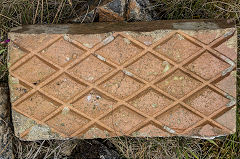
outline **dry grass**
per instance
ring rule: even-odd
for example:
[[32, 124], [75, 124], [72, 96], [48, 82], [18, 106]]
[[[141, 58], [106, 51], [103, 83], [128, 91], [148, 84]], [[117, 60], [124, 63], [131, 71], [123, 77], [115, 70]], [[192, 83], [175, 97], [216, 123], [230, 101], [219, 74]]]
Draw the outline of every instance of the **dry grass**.
[[[124, 137], [109, 139], [116, 147], [123, 158], [235, 158], [240, 155], [240, 125], [239, 113], [238, 115], [238, 128], [236, 134], [211, 140], [207, 140], [193, 139], [181, 137], [161, 138], [132, 138]], [[23, 24], [56, 23], [63, 23], [68, 19], [77, 16], [79, 12], [87, 8], [86, 1], [62, 0], [1, 0], [0, 7], [0, 38], [5, 39], [10, 28]], [[155, 8], [158, 12], [160, 19], [180, 19], [203, 18], [225, 18], [237, 21], [238, 31], [240, 31], [240, 0], [221, 0], [217, 1], [209, 0], [152, 0], [153, 5], [148, 7]], [[64, 148], [68, 147], [66, 141], [55, 141], [51, 140], [47, 141], [27, 142], [22, 142], [15, 138], [14, 141], [14, 150], [17, 158], [63, 158], [66, 154]], [[7, 82], [6, 56], [6, 46], [0, 46], [0, 82]], [[239, 80], [238, 81], [238, 91], [239, 89]], [[239, 78], [239, 70], [237, 76]]]
[[[73, 148], [74, 149], [76, 147], [77, 143], [79, 141], [73, 140], [67, 140], [63, 141], [55, 140], [48, 140], [32, 142], [24, 142], [15, 137], [13, 141], [14, 144], [13, 147], [15, 151], [15, 157], [19, 159], [46, 159], [51, 158], [58, 159], [63, 158], [69, 156]], [[79, 145], [81, 142], [78, 143]]]

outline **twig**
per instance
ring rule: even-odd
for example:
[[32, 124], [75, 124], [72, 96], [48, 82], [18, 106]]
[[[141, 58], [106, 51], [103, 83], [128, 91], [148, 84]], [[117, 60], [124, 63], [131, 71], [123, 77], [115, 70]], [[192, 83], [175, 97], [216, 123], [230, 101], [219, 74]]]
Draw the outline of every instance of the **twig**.
[[15, 20], [14, 20], [11, 18], [2, 14], [0, 14], [0, 16], [1, 16], [10, 20], [18, 24], [18, 25], [22, 25], [20, 23]]
[[38, 0], [37, 5], [36, 12], [35, 10], [35, 15], [33, 20], [33, 24], [35, 24], [36, 20], [39, 7], [40, 0]]
[[35, 159], [40, 151], [40, 150], [45, 142], [45, 140], [43, 140], [43, 141], [39, 147], [36, 153], [34, 154], [33, 159]]
[[53, 22], [52, 20], [52, 25], [54, 23], [58, 15], [58, 14], [62, 7], [64, 0], [62, 0], [61, 4], [58, 6], [58, 7], [57, 14], [56, 12]]
[[[3, 153], [10, 143], [11, 142], [8, 142], [5, 146], [0, 153], [0, 155]], [[12, 141], [13, 136], [12, 138], [11, 136], [11, 139], [9, 141]]]
[[90, 9], [89, 5], [88, 3], [88, 6], [87, 11], [82, 21], [80, 22], [83, 23], [89, 11], [89, 7]]
[[101, 2], [101, 0], [99, 0], [99, 2], [97, 6], [94, 11], [94, 15], [92, 21], [90, 22], [93, 22], [96, 16], [96, 11], [99, 6]]
[[43, 15], [44, 5], [44, 1], [42, 0], [42, 4], [41, 17], [41, 25], [43, 22]]
[[[224, 11], [232, 13], [236, 13], [236, 12], [240, 13], [240, 6], [239, 8], [237, 4], [235, 5], [231, 5], [231, 4], [219, 1], [216, 1], [212, 2], [208, 2], [203, 5], [210, 4], [214, 4], [214, 6]], [[236, 10], [233, 11], [225, 9], [217, 5], [217, 3], [219, 3], [229, 6], [233, 9], [233, 8]]]

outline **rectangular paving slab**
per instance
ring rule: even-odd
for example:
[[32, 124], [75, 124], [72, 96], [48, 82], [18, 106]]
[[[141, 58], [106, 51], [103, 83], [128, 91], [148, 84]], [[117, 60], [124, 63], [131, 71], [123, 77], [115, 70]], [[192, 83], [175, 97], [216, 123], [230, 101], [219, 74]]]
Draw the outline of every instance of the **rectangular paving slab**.
[[182, 136], [187, 136], [205, 138], [210, 138], [234, 133], [236, 129], [236, 71], [237, 49], [237, 36], [235, 25], [226, 21], [194, 20], [196, 21], [164, 21], [125, 23], [104, 23], [57, 25], [43, 25], [25, 26], [12, 29], [8, 36], [11, 40], [9, 47], [9, 82], [12, 106], [12, 113], [15, 135], [24, 140], [63, 139], [72, 137], [77, 138], [105, 138], [124, 135], [137, 137]]

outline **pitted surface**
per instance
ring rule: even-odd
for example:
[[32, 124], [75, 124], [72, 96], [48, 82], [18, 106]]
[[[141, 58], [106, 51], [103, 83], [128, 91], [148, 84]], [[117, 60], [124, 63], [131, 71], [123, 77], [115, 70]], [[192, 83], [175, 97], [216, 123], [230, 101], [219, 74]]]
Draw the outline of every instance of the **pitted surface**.
[[[209, 36], [209, 40], [202, 40], [198, 34], [202, 31], [176, 30], [165, 29], [148, 32], [133, 32], [128, 31], [93, 34], [84, 34], [67, 35], [63, 33], [55, 34], [32, 34], [10, 33], [11, 42], [9, 52], [10, 56], [9, 65], [10, 74], [9, 80], [13, 113], [13, 120], [22, 116], [33, 121], [30, 125], [18, 124], [18, 120], [14, 120], [15, 134], [24, 140], [54, 138], [66, 138], [70, 137], [85, 138], [104, 138], [123, 135], [144, 137], [145, 136], [173, 136], [177, 135], [186, 136], [210, 137], [234, 133], [236, 125], [235, 120], [235, 101], [236, 94], [235, 90], [236, 80], [235, 76], [236, 46], [237, 38], [233, 27], [213, 30], [204, 30], [204, 37]], [[34, 135], [38, 130], [44, 133]], [[231, 49], [231, 56], [226, 51]], [[24, 130], [17, 127], [25, 128]]]

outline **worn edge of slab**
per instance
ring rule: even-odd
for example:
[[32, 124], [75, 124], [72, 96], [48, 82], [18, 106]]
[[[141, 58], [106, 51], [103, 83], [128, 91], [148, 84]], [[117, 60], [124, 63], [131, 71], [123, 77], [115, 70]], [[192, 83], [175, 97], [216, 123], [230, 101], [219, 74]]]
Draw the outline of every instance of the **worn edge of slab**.
[[125, 31], [148, 32], [156, 30], [169, 29], [178, 30], [198, 30], [217, 29], [221, 29], [230, 28], [235, 26], [235, 22], [230, 22], [226, 20], [221, 20], [201, 19], [199, 20], [165, 20], [145, 22], [111, 22], [101, 23], [79, 24], [65, 24], [43, 25], [28, 25], [16, 27], [11, 29], [11, 32], [27, 34], [39, 34], [43, 33], [50, 34], [97, 34], [115, 31], [118, 32]]

